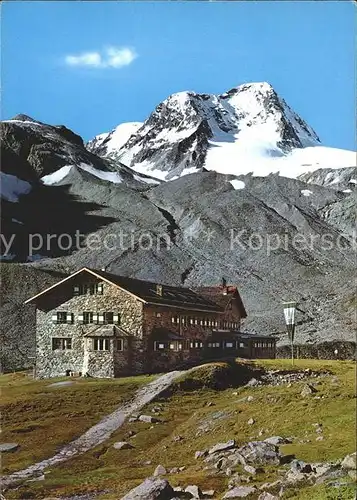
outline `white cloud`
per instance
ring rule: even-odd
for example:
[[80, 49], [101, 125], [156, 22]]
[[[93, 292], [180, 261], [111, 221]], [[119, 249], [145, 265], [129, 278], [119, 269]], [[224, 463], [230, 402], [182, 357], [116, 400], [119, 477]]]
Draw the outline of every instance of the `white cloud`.
[[65, 60], [66, 64], [72, 66], [85, 66], [95, 68], [120, 68], [129, 65], [137, 58], [137, 54], [134, 49], [127, 47], [122, 47], [118, 48], [114, 47], [108, 47], [103, 50], [104, 51], [88, 52], [76, 55], [66, 55]]

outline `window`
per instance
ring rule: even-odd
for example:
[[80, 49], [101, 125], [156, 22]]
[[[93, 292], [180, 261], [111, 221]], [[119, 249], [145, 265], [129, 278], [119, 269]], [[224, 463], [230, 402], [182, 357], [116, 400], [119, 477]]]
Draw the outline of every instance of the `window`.
[[239, 345], [240, 348], [245, 348], [245, 344], [242, 342], [240, 342]]
[[161, 313], [160, 312], [156, 312], [156, 317], [159, 318], [161, 317]]
[[103, 294], [103, 283], [87, 283], [89, 284], [84, 284], [74, 285], [73, 290], [73, 294], [76, 295], [90, 295]]
[[155, 342], [154, 345], [155, 350], [162, 350], [166, 348], [166, 345], [163, 343], [161, 343]]
[[73, 323], [74, 317], [73, 313], [68, 312], [64, 311], [58, 311], [60, 312], [55, 312], [52, 316], [52, 323], [57, 324], [69, 324]]
[[116, 350], [119, 351], [123, 351], [123, 339], [116, 339], [115, 346]]
[[201, 348], [203, 347], [203, 343], [200, 341], [195, 341], [194, 346], [197, 350], [197, 348]]
[[70, 338], [52, 338], [52, 350], [68, 350], [72, 349], [72, 339]]
[[226, 348], [232, 348], [234, 347], [234, 343], [232, 342], [226, 342], [225, 345]]
[[109, 339], [103, 338], [95, 338], [93, 341], [93, 349], [96, 351], [108, 351], [110, 350], [110, 346]]
[[104, 312], [103, 317], [104, 315], [104, 323], [107, 324], [114, 324], [114, 313], [112, 312]]
[[212, 343], [208, 343], [208, 347], [213, 348], [220, 348], [220, 343], [218, 342], [214, 342]]
[[55, 314], [53, 317], [54, 322], [58, 324], [63, 324], [67, 323], [67, 312], [60, 311], [60, 312], [55, 313]]
[[92, 324], [93, 322], [93, 312], [91, 312], [85, 311], [87, 312], [83, 312], [83, 324]]
[[175, 343], [173, 342], [169, 344], [170, 351], [171, 350], [175, 350]]

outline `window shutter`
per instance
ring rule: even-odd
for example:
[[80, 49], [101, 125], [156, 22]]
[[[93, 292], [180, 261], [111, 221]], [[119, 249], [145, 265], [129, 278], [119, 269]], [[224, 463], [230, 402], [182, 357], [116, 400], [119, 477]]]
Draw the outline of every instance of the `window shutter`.
[[98, 323], [98, 313], [93, 313], [93, 323]]
[[119, 324], [120, 322], [120, 315], [118, 313], [114, 313], [113, 316], [113, 321], [115, 324]]
[[98, 316], [98, 324], [104, 324], [104, 314], [102, 313], [101, 312]]
[[53, 324], [57, 324], [57, 313], [53, 313], [55, 314], [52, 314], [52, 322]]
[[73, 293], [75, 296], [80, 295], [80, 286], [78, 285], [74, 285], [73, 289]]
[[69, 312], [67, 312], [66, 317], [66, 322], [71, 324], [72, 322], [73, 324], [73, 314]]
[[83, 313], [79, 313], [78, 316], [78, 323], [79, 323], [83, 324], [84, 322], [84, 317]]
[[103, 283], [98, 283], [97, 286], [97, 293], [101, 295], [103, 294]]

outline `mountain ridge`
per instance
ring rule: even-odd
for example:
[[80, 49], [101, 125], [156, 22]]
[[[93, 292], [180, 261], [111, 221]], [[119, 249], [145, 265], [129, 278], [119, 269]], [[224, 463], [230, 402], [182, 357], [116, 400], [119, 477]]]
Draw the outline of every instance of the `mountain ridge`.
[[[95, 138], [86, 145], [93, 152], [120, 162], [142, 173], [148, 173], [163, 180], [170, 180], [196, 171], [207, 170], [216, 170], [224, 174], [240, 175], [251, 172], [259, 176], [280, 171], [281, 175], [294, 177], [325, 166], [330, 168], [355, 166], [356, 162], [353, 152], [323, 147], [315, 131], [298, 115], [290, 108], [284, 99], [280, 97], [271, 85], [265, 82], [240, 85], [222, 94], [201, 94], [190, 91], [184, 91], [173, 94], [159, 104], [146, 120], [132, 129], [125, 142], [116, 147], [110, 139], [116, 129], [105, 135], [106, 144], [102, 142], [97, 148]], [[256, 163], [263, 165], [257, 170]]]

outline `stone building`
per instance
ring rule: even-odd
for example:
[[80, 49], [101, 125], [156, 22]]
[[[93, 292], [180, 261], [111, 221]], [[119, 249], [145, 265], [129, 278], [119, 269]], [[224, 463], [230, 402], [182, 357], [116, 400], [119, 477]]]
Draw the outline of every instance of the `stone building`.
[[83, 268], [25, 302], [36, 304], [36, 377], [53, 377], [74, 374], [98, 377], [115, 377], [133, 374], [170, 370], [184, 365], [197, 363], [205, 359], [216, 359], [223, 356], [260, 357], [275, 357], [275, 340], [271, 337], [244, 334], [240, 333], [241, 320], [246, 317], [246, 312], [237, 287], [229, 286], [223, 281], [221, 285], [194, 290], [149, 282], [116, 275], [100, 270]]

